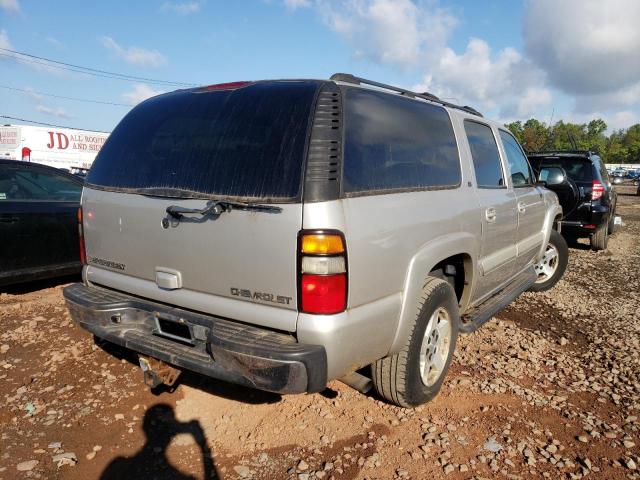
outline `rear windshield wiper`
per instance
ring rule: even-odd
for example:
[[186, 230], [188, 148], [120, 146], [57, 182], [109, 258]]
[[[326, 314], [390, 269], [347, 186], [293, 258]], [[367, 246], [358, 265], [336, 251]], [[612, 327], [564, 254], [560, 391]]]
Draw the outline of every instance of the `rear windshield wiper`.
[[181, 207], [182, 206], [172, 205], [166, 208], [166, 213], [175, 219], [179, 219], [186, 215], [194, 214], [195, 215], [207, 216], [211, 215], [216, 217], [225, 212], [229, 212], [235, 209], [242, 210], [255, 211], [269, 213], [280, 213], [283, 208], [274, 206], [262, 204], [240, 202], [225, 200], [213, 200], [208, 202], [204, 208], [200, 209], [193, 209]]

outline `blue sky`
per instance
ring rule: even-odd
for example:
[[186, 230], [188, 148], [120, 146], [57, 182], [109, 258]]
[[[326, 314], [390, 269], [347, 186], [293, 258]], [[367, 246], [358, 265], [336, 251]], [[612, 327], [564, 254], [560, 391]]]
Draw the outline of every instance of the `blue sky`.
[[[440, 2], [433, 0], [286, 0], [105, 2], [0, 0], [0, 47], [73, 64], [147, 78], [201, 84], [250, 79], [300, 77], [326, 78], [335, 72], [348, 72], [380, 81], [433, 92], [453, 101], [472, 105], [494, 118], [504, 121], [534, 117], [546, 120], [584, 121], [600, 116], [613, 128], [624, 128], [639, 121], [640, 71], [637, 53], [640, 49], [640, 2], [633, 0], [592, 1], [582, 0], [519, 2], [505, 0]], [[0, 49], [0, 85], [30, 91], [26, 93], [0, 87], [0, 114], [55, 124], [110, 131], [131, 107], [80, 102], [47, 96], [42, 93], [132, 105], [152, 94], [176, 88], [143, 81], [121, 81], [65, 71], [6, 56], [9, 52]]]

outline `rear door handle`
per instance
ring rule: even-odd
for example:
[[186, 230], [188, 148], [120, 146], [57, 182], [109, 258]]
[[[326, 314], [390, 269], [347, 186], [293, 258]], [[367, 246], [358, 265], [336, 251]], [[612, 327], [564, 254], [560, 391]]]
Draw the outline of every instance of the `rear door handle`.
[[485, 210], [485, 216], [486, 220], [490, 223], [494, 223], [496, 220], [496, 209], [492, 207], [490, 207]]
[[523, 202], [519, 202], [517, 206], [519, 214], [520, 213], [525, 213], [526, 211], [526, 204]]
[[7, 215], [0, 215], [0, 223], [15, 223], [19, 221], [19, 217], [15, 216]]

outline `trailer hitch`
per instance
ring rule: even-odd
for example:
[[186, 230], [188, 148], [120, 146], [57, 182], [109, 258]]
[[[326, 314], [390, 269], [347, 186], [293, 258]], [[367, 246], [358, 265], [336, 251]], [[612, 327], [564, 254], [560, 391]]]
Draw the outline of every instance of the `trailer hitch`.
[[139, 355], [139, 364], [143, 372], [143, 378], [145, 385], [151, 388], [155, 388], [162, 384], [172, 387], [182, 371], [160, 360], [150, 357]]

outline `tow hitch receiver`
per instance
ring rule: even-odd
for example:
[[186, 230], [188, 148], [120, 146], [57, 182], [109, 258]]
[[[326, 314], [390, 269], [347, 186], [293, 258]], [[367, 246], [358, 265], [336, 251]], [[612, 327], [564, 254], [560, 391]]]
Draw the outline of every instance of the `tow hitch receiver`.
[[139, 355], [139, 363], [143, 372], [145, 385], [151, 388], [155, 388], [161, 384], [165, 384], [170, 387], [175, 383], [181, 372], [181, 370], [177, 369], [170, 365], [160, 360], [150, 357], [143, 356]]

